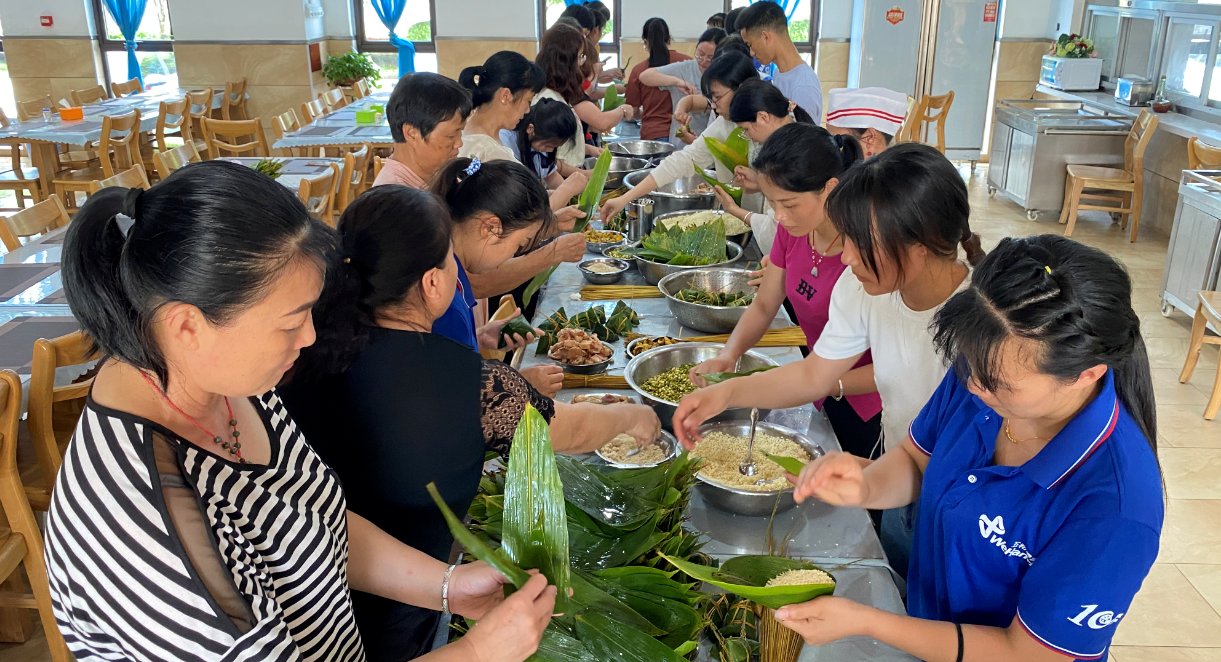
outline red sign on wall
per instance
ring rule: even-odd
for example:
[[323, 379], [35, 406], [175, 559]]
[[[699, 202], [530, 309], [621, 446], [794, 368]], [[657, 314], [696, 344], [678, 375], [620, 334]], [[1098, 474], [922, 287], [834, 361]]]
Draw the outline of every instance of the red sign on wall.
[[997, 22], [998, 4], [999, 3], [995, 0], [984, 3], [984, 11], [983, 22], [988, 23], [993, 23]]
[[53, 17], [49, 15], [41, 15], [40, 18], [40, 25], [43, 27], [53, 27]]
[[885, 19], [893, 25], [896, 25], [904, 20], [905, 16], [905, 12], [900, 7], [896, 6], [887, 11]]

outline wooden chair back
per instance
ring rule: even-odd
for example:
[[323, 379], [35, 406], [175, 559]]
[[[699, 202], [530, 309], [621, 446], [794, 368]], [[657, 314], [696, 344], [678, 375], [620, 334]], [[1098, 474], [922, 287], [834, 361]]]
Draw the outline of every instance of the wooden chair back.
[[214, 92], [210, 87], [203, 90], [188, 92], [186, 96], [190, 105], [189, 110], [191, 129], [192, 136], [197, 140], [202, 140], [203, 132], [201, 121], [203, 117], [210, 117], [212, 111]]
[[[18, 424], [21, 414], [22, 388], [20, 379], [15, 372], [6, 369], [0, 372], [0, 502], [8, 527], [0, 530], [0, 579], [6, 578], [4, 589], [18, 588], [18, 591], [5, 591], [0, 597], [0, 606], [37, 610], [47, 642], [52, 662], [68, 662], [73, 659], [53, 615], [47, 569], [45, 563], [43, 538], [26, 493], [17, 465]], [[23, 566], [30, 585], [30, 592], [26, 594], [24, 581], [16, 571], [18, 566]]]
[[[507, 320], [517, 307], [512, 295], [507, 293], [501, 297], [497, 310], [491, 316], [488, 320], [489, 322], [494, 321]], [[505, 360], [509, 352], [501, 350], [489, 349], [480, 350], [480, 354], [486, 359]]]
[[115, 98], [119, 98], [133, 94], [144, 92], [144, 88], [142, 83], [139, 78], [134, 78], [123, 82], [111, 82], [111, 88], [114, 94]]
[[47, 199], [5, 218], [0, 226], [0, 238], [9, 251], [15, 250], [21, 246], [20, 238], [29, 237], [45, 233], [68, 224], [69, 216], [58, 194], [50, 194]]
[[[215, 159], [227, 152], [231, 155], [241, 155], [265, 157], [272, 156], [263, 128], [261, 119], [257, 118], [249, 120], [217, 120], [210, 118], [202, 118], [201, 122], [208, 151], [209, 159]], [[254, 137], [245, 143], [237, 140]]]
[[[277, 140], [282, 139], [288, 133], [299, 130], [301, 125], [294, 110], [290, 109], [279, 115], [273, 118], [272, 127]], [[294, 150], [290, 148], [281, 150], [285, 156], [294, 156]]]
[[155, 167], [162, 181], [168, 177], [175, 171], [189, 163], [195, 163], [201, 160], [193, 142], [189, 141], [182, 146], [154, 154], [153, 158]]
[[109, 94], [104, 86], [99, 85], [83, 90], [71, 90], [71, 97], [75, 106], [84, 106], [100, 102], [109, 98]]
[[314, 121], [318, 117], [327, 113], [327, 108], [325, 103], [320, 97], [309, 102], [301, 104], [301, 114], [300, 121], [306, 124]]
[[1143, 180], [1143, 158], [1149, 143], [1160, 121], [1156, 114], [1146, 108], [1142, 110], [1125, 140], [1125, 170], [1133, 174], [1135, 180]]
[[35, 510], [45, 510], [49, 504], [51, 489], [62, 463], [63, 451], [75, 427], [93, 378], [62, 386], [55, 386], [55, 371], [61, 367], [76, 366], [100, 359], [100, 354], [93, 351], [92, 341], [81, 330], [53, 339], [40, 339], [34, 342], [28, 395], [27, 425], [34, 447], [39, 469], [42, 474], [44, 488], [27, 486], [25, 490]]
[[370, 95], [370, 88], [366, 79], [361, 78], [352, 85], [353, 95], [354, 99], [361, 99]]
[[185, 97], [174, 101], [162, 101], [159, 106], [159, 112], [157, 126], [155, 131], [156, 147], [158, 151], [164, 151], [170, 148], [166, 141], [167, 136], [180, 136], [184, 143], [191, 143], [191, 135], [189, 99]]
[[[387, 159], [383, 157], [374, 157], [373, 168], [372, 177], [373, 175], [373, 180], [376, 180], [383, 168]], [[372, 179], [369, 184], [372, 185]]]
[[302, 178], [298, 191], [298, 198], [306, 207], [309, 213], [330, 226], [334, 227], [336, 223], [334, 216], [334, 206], [336, 191], [336, 185], [342, 176], [339, 166], [331, 163], [328, 172], [309, 178]]
[[365, 142], [359, 150], [344, 155], [344, 162], [343, 175], [339, 185], [338, 198], [335, 211], [337, 215], [342, 213], [354, 198], [358, 196], [368, 188], [369, 166], [373, 150], [371, 144]]
[[954, 99], [955, 93], [951, 91], [943, 95], [926, 95], [921, 98], [916, 108], [916, 115], [909, 129], [910, 141], [920, 141], [925, 128], [928, 123], [935, 123], [936, 141], [933, 145], [944, 154], [945, 150], [945, 123]]
[[1188, 143], [1188, 151], [1189, 169], [1194, 170], [1206, 168], [1214, 168], [1221, 167], [1221, 147], [1211, 145], [1199, 141], [1198, 137], [1191, 137]]
[[240, 81], [233, 81], [225, 83], [224, 98], [221, 107], [223, 120], [243, 120], [247, 119], [245, 104], [247, 80], [244, 76]]
[[339, 88], [335, 88], [325, 93], [320, 94], [318, 98], [323, 101], [328, 112], [333, 112], [346, 106], [348, 102], [343, 90]]
[[41, 118], [41, 113], [44, 108], [55, 110], [57, 107], [48, 94], [41, 98], [25, 101], [16, 101], [18, 117], [19, 121], [27, 121], [36, 118]]
[[907, 94], [907, 102], [906, 111], [903, 122], [894, 137], [893, 143], [897, 144], [901, 142], [910, 142], [914, 140], [912, 127], [916, 125], [916, 102], [913, 96]]
[[139, 143], [141, 115], [139, 109], [134, 109], [128, 113], [120, 115], [107, 115], [103, 117], [98, 155], [105, 178], [113, 177], [118, 172], [129, 169], [133, 166], [142, 162], [139, 147]]
[[[6, 138], [0, 140], [0, 159], [8, 158], [9, 162], [7, 169], [13, 172], [17, 180], [24, 181], [28, 180], [27, 175], [22, 171], [25, 167], [20, 160], [23, 155], [20, 138]], [[12, 122], [0, 108], [0, 128], [7, 128]], [[4, 165], [0, 165], [0, 171], [5, 169]]]
[[145, 169], [141, 163], [136, 163], [129, 169], [106, 179], [91, 181], [88, 193], [91, 195], [102, 189], [114, 187], [133, 188], [140, 188], [147, 191], [150, 187]]

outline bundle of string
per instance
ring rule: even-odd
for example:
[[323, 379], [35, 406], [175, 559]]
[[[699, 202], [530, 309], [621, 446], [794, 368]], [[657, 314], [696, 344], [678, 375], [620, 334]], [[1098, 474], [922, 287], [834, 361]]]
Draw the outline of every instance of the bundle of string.
[[585, 286], [581, 288], [580, 293], [581, 299], [585, 301], [650, 298], [661, 298], [662, 294], [658, 288], [650, 286], [606, 285], [604, 286]]
[[800, 634], [779, 623], [775, 618], [775, 610], [757, 604], [758, 611], [758, 624], [760, 651], [760, 662], [796, 662], [805, 644]]
[[[754, 347], [778, 347], [805, 346], [808, 342], [804, 332], [798, 325], [779, 329], [768, 329]], [[698, 342], [725, 343], [728, 339], [730, 334], [719, 334], [681, 338], [685, 341]]]
[[564, 375], [563, 384], [563, 389], [578, 388], [596, 388], [619, 389], [628, 389], [630, 388], [626, 380], [623, 376], [615, 375], [584, 375], [568, 373]]

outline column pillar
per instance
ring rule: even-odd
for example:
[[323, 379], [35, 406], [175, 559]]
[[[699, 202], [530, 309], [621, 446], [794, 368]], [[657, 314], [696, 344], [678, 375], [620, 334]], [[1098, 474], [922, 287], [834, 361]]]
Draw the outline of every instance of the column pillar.
[[[29, 0], [0, 0], [0, 21], [4, 28], [4, 52], [16, 100], [24, 101], [50, 95], [54, 102], [71, 98], [71, 91], [93, 87], [103, 80], [100, 51], [95, 37], [94, 18], [91, 6], [84, 0], [42, 0], [36, 3]], [[41, 26], [40, 16], [52, 16], [53, 26]]]

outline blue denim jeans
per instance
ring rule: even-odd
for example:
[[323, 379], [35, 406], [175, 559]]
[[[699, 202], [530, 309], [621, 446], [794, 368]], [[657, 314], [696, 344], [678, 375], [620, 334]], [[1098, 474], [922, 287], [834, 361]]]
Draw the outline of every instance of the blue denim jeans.
[[908, 572], [915, 524], [919, 514], [919, 502], [915, 501], [909, 505], [883, 511], [881, 526], [880, 541], [892, 568], [906, 581]]

